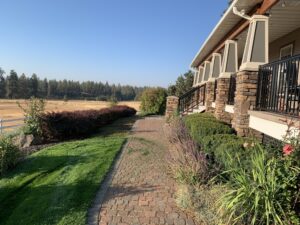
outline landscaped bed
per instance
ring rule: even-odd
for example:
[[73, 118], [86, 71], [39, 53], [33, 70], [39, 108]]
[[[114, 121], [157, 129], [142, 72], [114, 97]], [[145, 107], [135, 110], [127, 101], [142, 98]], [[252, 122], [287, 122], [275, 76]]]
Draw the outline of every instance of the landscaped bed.
[[283, 142], [279, 145], [274, 146], [261, 144], [255, 137], [244, 138], [236, 136], [233, 129], [229, 125], [215, 119], [213, 115], [209, 113], [187, 115], [184, 119], [174, 117], [168, 127], [167, 133], [170, 144], [170, 170], [179, 185], [177, 192], [177, 202], [180, 207], [193, 213], [199, 222], [204, 225], [219, 224], [233, 224], [242, 225], [246, 224], [257, 225], [271, 225], [300, 224], [300, 203], [299, 199], [300, 193], [300, 160], [300, 144], [299, 127], [293, 128], [292, 123], [288, 123], [288, 129]]
[[45, 224], [54, 225], [73, 225], [86, 224], [87, 214], [89, 208], [102, 181], [109, 170], [116, 156], [120, 150], [126, 139], [133, 122], [133, 118], [125, 118], [107, 126], [94, 136], [83, 140], [67, 142], [50, 147], [33, 154], [27, 158], [14, 169], [0, 179], [0, 224], [7, 225], [13, 225], [18, 224], [27, 225], [41, 225]]

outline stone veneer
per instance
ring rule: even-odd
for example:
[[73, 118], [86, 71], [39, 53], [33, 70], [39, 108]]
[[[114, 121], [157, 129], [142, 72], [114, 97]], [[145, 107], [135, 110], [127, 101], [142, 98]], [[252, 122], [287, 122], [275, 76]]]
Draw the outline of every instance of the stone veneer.
[[229, 92], [230, 82], [230, 78], [224, 78], [220, 77], [222, 78], [218, 78], [217, 83], [217, 88], [215, 105], [215, 109], [214, 114], [216, 118], [227, 123], [231, 123], [232, 117], [232, 115], [224, 110], [228, 101]]
[[166, 107], [166, 111], [165, 115], [167, 119], [168, 119], [173, 116], [178, 112], [179, 100], [179, 98], [175, 96], [168, 96], [167, 99]]
[[212, 107], [212, 103], [214, 99], [214, 90], [215, 82], [208, 81], [206, 84], [206, 91], [205, 100], [206, 112], [214, 112], [214, 108]]
[[234, 110], [233, 125], [239, 136], [249, 136], [249, 119], [248, 110], [252, 110], [255, 106], [256, 102], [257, 84], [258, 76], [258, 72], [248, 71], [238, 71], [236, 79], [236, 90]]

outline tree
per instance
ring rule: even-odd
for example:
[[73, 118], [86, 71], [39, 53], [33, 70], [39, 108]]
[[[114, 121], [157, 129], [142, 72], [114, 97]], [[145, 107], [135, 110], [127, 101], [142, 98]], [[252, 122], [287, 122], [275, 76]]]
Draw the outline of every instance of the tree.
[[166, 99], [167, 93], [166, 95], [166, 90], [162, 88], [148, 88], [143, 91], [141, 98], [141, 111], [146, 114], [163, 114], [165, 111], [166, 103]]
[[18, 82], [18, 97], [21, 98], [28, 98], [30, 97], [28, 91], [28, 80], [24, 73], [19, 77]]
[[0, 98], [5, 98], [6, 92], [6, 82], [4, 77], [5, 71], [0, 68]]
[[178, 96], [178, 97], [182, 95], [191, 89], [193, 84], [194, 75], [192, 71], [189, 71], [185, 73], [184, 74], [179, 76], [176, 81], [175, 85], [170, 85], [168, 88], [168, 94], [170, 95], [174, 95]]
[[7, 98], [13, 99], [18, 97], [18, 77], [17, 73], [13, 70], [12, 71], [11, 69], [10, 74], [7, 78], [6, 87], [6, 94]]
[[38, 79], [36, 74], [33, 74], [30, 79], [29, 82], [29, 93], [30, 97], [37, 97], [38, 91]]

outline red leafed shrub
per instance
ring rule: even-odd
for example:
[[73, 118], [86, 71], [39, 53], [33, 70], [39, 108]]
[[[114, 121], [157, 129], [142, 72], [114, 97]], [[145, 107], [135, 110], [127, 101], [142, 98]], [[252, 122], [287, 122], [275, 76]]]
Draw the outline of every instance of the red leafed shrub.
[[54, 112], [47, 113], [43, 114], [40, 118], [40, 122], [42, 138], [48, 141], [64, 140], [74, 138], [85, 136], [94, 133], [97, 129], [118, 119], [124, 117], [128, 117], [132, 116], [136, 114], [136, 110], [130, 107], [126, 106], [114, 106], [110, 108], [105, 108], [98, 110], [89, 110]]

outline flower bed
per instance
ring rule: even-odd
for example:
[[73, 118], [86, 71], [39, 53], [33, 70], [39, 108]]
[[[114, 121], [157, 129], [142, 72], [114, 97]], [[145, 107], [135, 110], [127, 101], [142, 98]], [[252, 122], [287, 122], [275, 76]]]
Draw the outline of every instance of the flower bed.
[[[197, 145], [188, 145], [195, 150], [187, 150], [186, 142], [191, 143], [190, 138], [180, 139], [173, 134], [171, 140], [175, 138], [180, 145], [176, 151], [180, 157], [176, 160], [179, 164], [185, 161], [183, 170], [178, 166], [170, 165], [175, 176], [180, 171], [180, 177], [188, 177], [190, 171], [195, 171], [195, 168], [206, 168], [199, 171], [201, 176], [193, 176], [193, 179], [180, 179], [181, 188], [180, 188], [177, 201], [182, 208], [193, 211], [201, 224], [220, 224], [273, 224], [300, 224], [299, 216], [300, 202], [299, 198], [300, 162], [300, 136], [291, 136], [292, 132], [289, 127], [283, 146], [263, 146], [254, 138], [244, 138], [236, 136], [233, 129], [228, 125], [218, 121], [209, 113], [188, 115], [183, 120], [185, 127], [179, 130], [186, 130]], [[170, 125], [171, 129], [175, 130], [174, 121]], [[194, 196], [201, 196], [202, 200], [200, 201]], [[219, 199], [217, 210], [215, 199]], [[171, 143], [171, 148], [174, 148], [174, 139]], [[202, 155], [199, 161], [196, 155]], [[194, 153], [196, 148], [199, 153]], [[207, 155], [204, 159], [202, 154]]]

